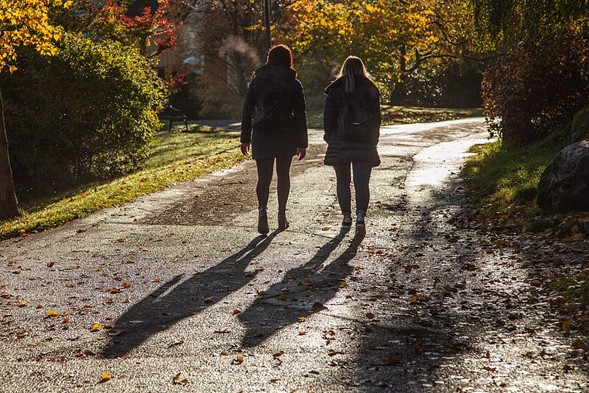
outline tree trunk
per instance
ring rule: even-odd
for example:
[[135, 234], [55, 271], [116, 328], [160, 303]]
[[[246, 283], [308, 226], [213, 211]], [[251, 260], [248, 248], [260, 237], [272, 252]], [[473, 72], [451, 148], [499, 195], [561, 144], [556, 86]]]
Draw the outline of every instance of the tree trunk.
[[403, 76], [398, 80], [393, 89], [390, 96], [390, 101], [391, 105], [404, 105], [407, 98], [407, 86]]
[[9, 156], [8, 142], [4, 118], [2, 97], [0, 91], [0, 221], [12, 218], [19, 214], [17, 198], [15, 192]]
[[407, 69], [407, 61], [406, 59], [407, 49], [405, 45], [401, 45], [398, 49], [398, 55], [399, 67], [397, 79], [390, 96], [390, 103], [393, 105], [403, 105], [405, 100], [407, 96], [407, 88], [406, 81], [408, 72]]

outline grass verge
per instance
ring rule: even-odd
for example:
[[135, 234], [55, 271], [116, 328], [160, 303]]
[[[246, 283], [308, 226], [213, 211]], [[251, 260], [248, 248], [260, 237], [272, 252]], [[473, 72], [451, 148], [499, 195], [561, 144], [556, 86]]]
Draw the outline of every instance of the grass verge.
[[553, 229], [568, 219], [571, 223], [569, 230], [574, 226], [574, 222], [579, 215], [552, 214], [541, 210], [535, 203], [536, 191], [541, 176], [544, 170], [560, 150], [566, 146], [568, 142], [554, 137], [533, 145], [524, 147], [504, 147], [500, 140], [487, 144], [474, 146], [470, 151], [475, 154], [466, 161], [463, 170], [463, 175], [465, 179], [470, 199], [477, 211], [477, 215], [483, 223], [490, 225], [497, 229], [503, 228], [524, 231], [536, 232]]

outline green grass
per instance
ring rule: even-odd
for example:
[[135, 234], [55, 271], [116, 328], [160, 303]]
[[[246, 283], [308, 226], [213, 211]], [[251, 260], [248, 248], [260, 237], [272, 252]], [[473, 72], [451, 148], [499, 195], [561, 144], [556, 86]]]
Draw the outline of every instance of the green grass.
[[[483, 116], [480, 108], [467, 108], [463, 109], [449, 108], [435, 108], [407, 107], [386, 105], [382, 105], [382, 125], [407, 124], [422, 123], [452, 120], [471, 117]], [[309, 128], [314, 128], [323, 129], [323, 111], [322, 107], [315, 105], [310, 105], [307, 112], [307, 117]]]
[[71, 220], [83, 217], [97, 210], [129, 202], [140, 196], [163, 189], [175, 183], [198, 177], [214, 171], [231, 167], [245, 158], [239, 152], [239, 136], [237, 132], [200, 127], [197, 132], [185, 133], [163, 131], [156, 135], [156, 145], [142, 170], [103, 184], [97, 184], [86, 187], [54, 201], [37, 201], [24, 209], [23, 214], [15, 219], [0, 223], [0, 237], [7, 237], [21, 235], [54, 227]]
[[567, 143], [554, 137], [540, 143], [525, 147], [509, 147], [503, 146], [500, 140], [487, 144], [474, 146], [471, 150], [475, 154], [466, 161], [463, 171], [470, 199], [478, 213], [478, 217], [484, 222], [497, 224], [503, 227], [507, 222], [509, 227], [536, 232], [554, 227], [564, 219], [564, 215], [552, 214], [542, 211], [535, 203], [536, 191], [541, 176], [546, 167]]
[[467, 108], [463, 109], [449, 108], [434, 108], [412, 107], [403, 107], [399, 106], [383, 105], [382, 108], [383, 125], [423, 123], [460, 119], [462, 118], [482, 116], [482, 110], [479, 108]]

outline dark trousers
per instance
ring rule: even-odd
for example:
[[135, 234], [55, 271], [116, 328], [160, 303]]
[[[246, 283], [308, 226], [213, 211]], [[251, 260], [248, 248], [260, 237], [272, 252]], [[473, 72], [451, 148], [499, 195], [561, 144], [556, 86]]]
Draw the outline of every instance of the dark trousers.
[[290, 189], [290, 168], [292, 160], [292, 156], [286, 158], [272, 158], [256, 159], [258, 179], [256, 187], [256, 192], [260, 209], [266, 209], [269, 197], [269, 190], [273, 175], [274, 163], [276, 160], [277, 188], [279, 212], [285, 212]]
[[339, 162], [334, 166], [337, 182], [337, 197], [342, 213], [351, 213], [351, 186], [352, 176], [351, 172], [353, 172], [353, 179], [355, 191], [356, 207], [356, 212], [366, 212], [369, 202], [370, 194], [369, 187], [369, 183], [372, 169], [372, 165], [366, 162]]

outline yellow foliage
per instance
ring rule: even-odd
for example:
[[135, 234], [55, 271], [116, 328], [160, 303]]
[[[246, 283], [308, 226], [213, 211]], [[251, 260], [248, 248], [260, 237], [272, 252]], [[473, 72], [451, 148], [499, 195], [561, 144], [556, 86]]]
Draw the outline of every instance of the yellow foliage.
[[53, 43], [62, 37], [63, 31], [60, 26], [54, 26], [49, 22], [48, 13], [52, 7], [70, 8], [73, 1], [51, 0], [5, 0], [0, 2], [0, 72], [6, 69], [10, 72], [15, 72], [16, 49], [21, 46], [33, 46], [38, 53], [48, 56], [54, 55], [57, 50]]

